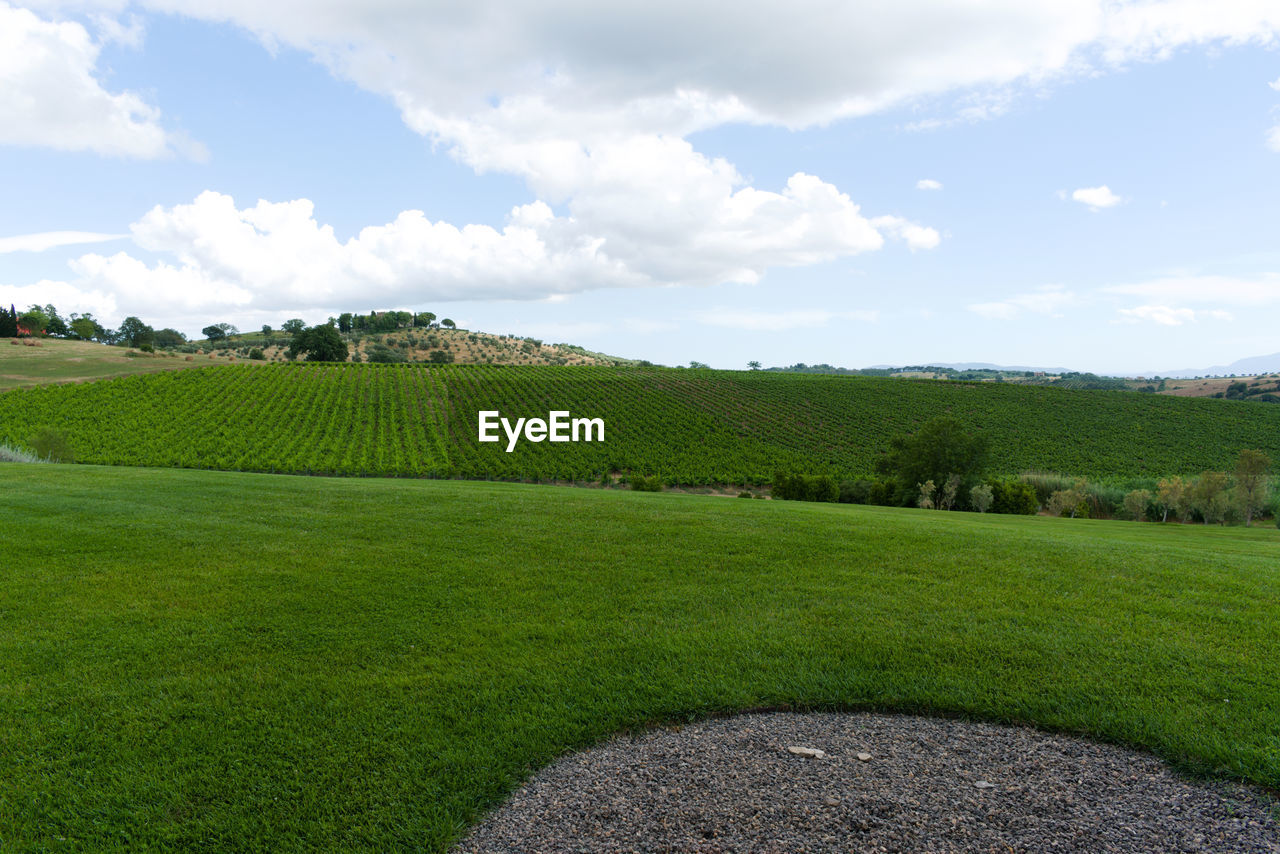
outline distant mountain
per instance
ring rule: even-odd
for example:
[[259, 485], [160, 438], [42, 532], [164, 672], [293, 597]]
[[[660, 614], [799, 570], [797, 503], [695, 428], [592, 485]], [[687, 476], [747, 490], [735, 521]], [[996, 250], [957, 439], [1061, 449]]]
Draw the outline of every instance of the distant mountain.
[[1185, 369], [1156, 373], [1152, 375], [1170, 378], [1182, 378], [1217, 375], [1253, 375], [1276, 372], [1280, 371], [1280, 353], [1274, 353], [1269, 355], [1244, 358], [1227, 365], [1212, 366], [1204, 368]]
[[[988, 363], [957, 363], [935, 362], [923, 362], [914, 364], [946, 368], [963, 371], [967, 370], [1024, 371], [1042, 372], [1049, 374], [1071, 373], [1072, 369], [1057, 367], [1004, 366]], [[903, 366], [895, 365], [872, 365], [870, 369], [899, 369]]]

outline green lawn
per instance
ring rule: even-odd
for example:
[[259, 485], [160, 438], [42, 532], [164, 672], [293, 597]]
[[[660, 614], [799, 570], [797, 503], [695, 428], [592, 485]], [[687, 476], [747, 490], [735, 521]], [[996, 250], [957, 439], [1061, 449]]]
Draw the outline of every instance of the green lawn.
[[1148, 748], [1188, 768], [1280, 786], [1280, 532], [967, 514], [484, 483], [306, 478], [232, 473], [0, 464], [0, 544], [5, 556], [0, 598], [0, 850], [441, 850], [534, 768], [619, 730], [755, 707], [899, 709], [1023, 721]]

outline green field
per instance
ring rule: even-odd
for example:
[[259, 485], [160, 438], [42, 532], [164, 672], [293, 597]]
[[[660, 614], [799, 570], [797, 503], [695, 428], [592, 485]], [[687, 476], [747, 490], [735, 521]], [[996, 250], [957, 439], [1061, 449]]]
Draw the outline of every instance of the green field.
[[[210, 365], [208, 356], [196, 356], [189, 362], [182, 356], [167, 353], [147, 354], [135, 351], [131, 357], [129, 348], [110, 346], [93, 342], [38, 338], [39, 346], [22, 344], [20, 339], [0, 339], [0, 391], [56, 383], [71, 383]], [[226, 357], [219, 357], [218, 361], [225, 362]]]
[[[1241, 448], [1258, 448], [1280, 459], [1280, 407], [1259, 403], [1013, 385], [794, 374], [649, 368], [294, 364], [216, 367], [69, 386], [23, 389], [0, 394], [0, 443], [22, 444], [41, 426], [65, 430], [80, 462], [272, 472], [579, 481], [599, 479], [606, 471], [658, 475], [676, 485], [768, 483], [776, 470], [842, 476], [868, 474], [891, 437], [945, 412], [990, 439], [994, 472], [1055, 471], [1098, 478], [1148, 477], [1231, 468]], [[558, 444], [522, 442], [509, 454], [504, 443], [477, 443], [477, 412], [496, 409], [508, 417], [546, 417], [550, 409], [605, 419], [606, 442]]]
[[0, 543], [6, 556], [0, 595], [0, 851], [143, 850], [443, 850], [486, 808], [554, 756], [630, 728], [758, 707], [892, 709], [1036, 724], [1146, 748], [1185, 767], [1280, 787], [1280, 531], [1013, 517], [500, 484], [381, 479], [323, 479], [234, 473], [12, 464], [0, 466]]

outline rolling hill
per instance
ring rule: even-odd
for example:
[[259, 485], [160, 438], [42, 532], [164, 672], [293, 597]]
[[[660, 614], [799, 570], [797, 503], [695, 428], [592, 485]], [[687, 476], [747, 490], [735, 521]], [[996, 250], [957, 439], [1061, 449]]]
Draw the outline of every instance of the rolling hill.
[[[656, 368], [383, 365], [272, 364], [224, 366], [75, 385], [19, 389], [0, 395], [0, 442], [21, 445], [41, 426], [64, 430], [80, 462], [293, 473], [487, 479], [586, 481], [627, 472], [661, 476], [668, 484], [762, 484], [780, 470], [842, 477], [869, 474], [891, 436], [909, 431], [933, 415], [949, 414], [990, 439], [993, 467], [1002, 474], [1036, 469], [1105, 478], [1186, 474], [1230, 467], [1241, 448], [1254, 447], [1280, 458], [1280, 407], [1259, 403], [999, 384]], [[553, 442], [478, 442], [478, 412], [494, 410], [511, 419], [545, 417], [554, 409], [604, 421], [605, 441]]]

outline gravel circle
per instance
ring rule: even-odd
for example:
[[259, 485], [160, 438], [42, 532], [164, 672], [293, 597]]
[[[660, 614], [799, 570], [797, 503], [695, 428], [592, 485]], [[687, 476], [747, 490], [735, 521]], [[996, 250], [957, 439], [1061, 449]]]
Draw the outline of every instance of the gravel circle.
[[1180, 777], [1154, 756], [1073, 737], [1047, 734], [1031, 728], [899, 715], [761, 713], [719, 719], [622, 738], [559, 760], [536, 774], [503, 805], [489, 815], [453, 850], [458, 854], [481, 852], [870, 852], [1280, 852], [1280, 817], [1274, 800], [1260, 790], [1227, 783], [1197, 784]]

